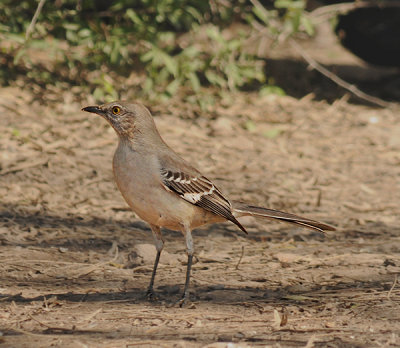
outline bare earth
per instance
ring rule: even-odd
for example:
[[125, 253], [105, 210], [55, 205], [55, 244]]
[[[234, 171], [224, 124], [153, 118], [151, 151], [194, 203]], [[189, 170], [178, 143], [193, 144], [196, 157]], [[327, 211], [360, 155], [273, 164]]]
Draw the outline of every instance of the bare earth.
[[220, 104], [201, 114], [194, 113], [190, 105], [173, 102], [152, 107], [159, 129], [165, 140], [213, 180], [231, 198], [300, 214], [336, 225], [339, 230], [326, 236], [293, 226], [248, 218], [241, 220], [250, 232], [248, 238], [230, 223], [206, 227], [194, 233], [197, 256], [192, 279], [192, 305], [182, 309], [175, 306], [183, 287], [186, 260], [184, 240], [179, 233], [165, 231], [166, 247], [156, 280], [157, 303], [144, 300], [155, 253], [149, 228], [128, 210], [112, 179], [111, 160], [117, 138], [104, 120], [80, 111], [81, 107], [93, 103], [89, 98], [84, 104], [75, 102], [72, 94], [65, 93], [63, 102], [40, 104], [30, 92], [18, 87], [2, 87], [0, 91], [0, 286], [0, 346], [5, 347], [204, 347], [241, 347], [252, 346], [291, 347], [400, 347], [400, 284], [396, 281], [400, 270], [400, 230], [398, 217], [400, 196], [400, 109], [378, 109], [338, 99], [332, 103], [307, 97], [300, 99], [244, 93], [229, 96]]

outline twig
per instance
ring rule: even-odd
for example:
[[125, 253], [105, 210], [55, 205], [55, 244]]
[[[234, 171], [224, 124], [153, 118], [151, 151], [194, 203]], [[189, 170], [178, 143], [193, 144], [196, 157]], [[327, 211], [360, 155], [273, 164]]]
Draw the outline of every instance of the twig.
[[3, 169], [5, 170], [0, 171], [0, 176], [7, 175], [5, 174], [13, 173], [27, 169], [38, 166], [46, 165], [48, 163], [49, 159], [47, 158], [43, 159], [40, 159], [35, 161], [29, 162], [25, 162], [21, 164], [14, 167]]
[[79, 321], [81, 322], [90, 321], [98, 314], [103, 311], [103, 308], [99, 308], [99, 309], [92, 313], [87, 316], [81, 320]]
[[334, 82], [341, 87], [346, 89], [361, 99], [365, 100], [376, 105], [383, 107], [390, 107], [392, 104], [381, 99], [370, 95], [360, 90], [355, 86], [345, 81], [338, 76], [327, 69], [321, 65], [305, 52], [298, 43], [294, 40], [290, 38], [289, 42], [292, 47], [296, 50], [311, 67], [319, 72]]
[[69, 331], [74, 331], [73, 327], [72, 329], [70, 329], [61, 327], [57, 327], [51, 326], [47, 324], [42, 322], [35, 318], [30, 314], [28, 314], [28, 317], [33, 320], [40, 324], [42, 326], [43, 326], [47, 328], [47, 330], [54, 331], [66, 331], [71, 332]]
[[398, 277], [398, 274], [395, 274], [395, 278], [392, 286], [387, 295], [388, 300], [390, 300], [390, 297], [392, 292], [396, 285]]
[[237, 265], [235, 267], [236, 270], [240, 269], [239, 268], [239, 266], [241, 262], [244, 255], [244, 246], [242, 245], [240, 258], [239, 259]]
[[26, 31], [25, 40], [28, 40], [32, 31], [33, 31], [35, 25], [43, 7], [46, 0], [40, 0], [40, 1], [34, 15], [30, 24]]
[[314, 345], [316, 339], [316, 335], [314, 333], [309, 339], [307, 342], [305, 347], [303, 348], [312, 348], [316, 345]]
[[315, 202], [316, 207], [320, 207], [321, 205], [322, 194], [322, 190], [320, 189], [318, 189], [318, 193], [316, 203]]
[[9, 328], [8, 330], [17, 332], [22, 334], [25, 335], [37, 337], [44, 337], [42, 336], [51, 337], [60, 337], [57, 335], [51, 335], [43, 333], [35, 333], [27, 331], [22, 329], [16, 328]]
[[149, 341], [142, 341], [125, 344], [127, 348], [130, 347], [141, 346], [145, 346], [150, 345], [148, 346], [155, 345], [156, 345], [160, 347], [166, 347], [167, 345], [159, 343], [161, 342], [156, 342], [153, 340]]
[[96, 270], [96, 269], [101, 268], [101, 267], [114, 262], [117, 260], [119, 255], [118, 246], [116, 247], [115, 256], [111, 260], [100, 262], [96, 264], [88, 266], [85, 270], [80, 272], [74, 276], [71, 277], [71, 279], [76, 279], [89, 274]]

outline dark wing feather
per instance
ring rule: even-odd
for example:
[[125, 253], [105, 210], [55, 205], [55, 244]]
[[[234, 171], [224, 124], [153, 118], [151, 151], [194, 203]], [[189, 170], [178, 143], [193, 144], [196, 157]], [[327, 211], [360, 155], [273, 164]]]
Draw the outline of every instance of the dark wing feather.
[[175, 172], [162, 168], [161, 173], [162, 180], [164, 185], [167, 189], [176, 193], [189, 203], [193, 204], [225, 218], [236, 224], [243, 232], [248, 233], [243, 227], [232, 214], [232, 205], [212, 182], [205, 177], [200, 175], [198, 176], [189, 176], [188, 174], [181, 172]]

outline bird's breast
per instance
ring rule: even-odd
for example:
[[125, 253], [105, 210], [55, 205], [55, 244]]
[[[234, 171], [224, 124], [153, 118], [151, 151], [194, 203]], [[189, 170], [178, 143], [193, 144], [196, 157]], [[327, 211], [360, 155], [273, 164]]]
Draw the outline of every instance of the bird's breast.
[[166, 189], [163, 185], [161, 179], [160, 170], [157, 157], [151, 155], [145, 156], [141, 155], [127, 147], [120, 144], [115, 153], [113, 161], [113, 170], [116, 183], [122, 195], [130, 207], [140, 218], [149, 223], [174, 230], [182, 230], [184, 225], [194, 228], [202, 225], [210, 221], [210, 214], [213, 214], [186, 201], [177, 194]]
[[120, 145], [115, 152], [113, 162], [113, 170], [116, 183], [122, 195], [131, 208], [143, 219], [147, 221], [154, 218], [155, 195], [154, 188], [157, 182], [154, 173], [156, 167], [152, 167], [149, 163], [153, 160], [150, 158], [144, 158], [130, 149]]

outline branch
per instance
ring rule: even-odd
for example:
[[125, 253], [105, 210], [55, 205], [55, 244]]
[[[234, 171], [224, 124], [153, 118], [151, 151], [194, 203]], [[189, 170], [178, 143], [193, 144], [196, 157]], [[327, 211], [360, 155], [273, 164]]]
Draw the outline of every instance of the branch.
[[[349, 91], [359, 98], [381, 107], [390, 107], [392, 104], [381, 99], [370, 95], [362, 91], [355, 86], [345, 81], [321, 65], [305, 52], [297, 42], [293, 39], [289, 39], [289, 43], [302, 57], [311, 67], [341, 87]], [[400, 7], [400, 0], [388, 0], [376, 1], [357, 1], [353, 3], [341, 3], [322, 7], [315, 10], [308, 15], [311, 17], [319, 17], [331, 12], [337, 12], [346, 13], [353, 9], [367, 7], [391, 7]], [[257, 0], [249, 0], [253, 5], [267, 17], [269, 13], [261, 3]], [[258, 27], [257, 29], [265, 35], [265, 31]], [[266, 25], [261, 28], [266, 28]]]
[[25, 40], [28, 40], [32, 31], [33, 31], [35, 25], [43, 7], [46, 0], [40, 0], [40, 1], [34, 15], [30, 24], [26, 31]]
[[381, 99], [370, 95], [362, 91], [355, 86], [345, 81], [338, 76], [327, 69], [321, 65], [305, 52], [298, 43], [294, 40], [290, 38], [289, 42], [292, 47], [297, 51], [310, 66], [334, 82], [338, 85], [344, 88], [352, 93], [361, 99], [365, 100], [381, 107], [390, 107], [392, 104]]

